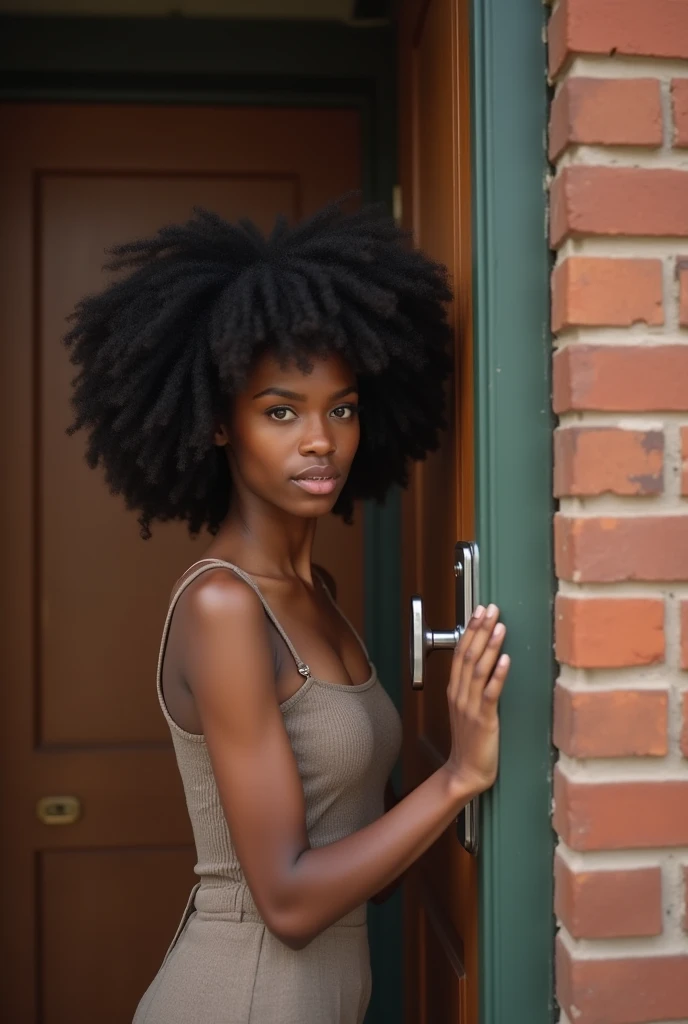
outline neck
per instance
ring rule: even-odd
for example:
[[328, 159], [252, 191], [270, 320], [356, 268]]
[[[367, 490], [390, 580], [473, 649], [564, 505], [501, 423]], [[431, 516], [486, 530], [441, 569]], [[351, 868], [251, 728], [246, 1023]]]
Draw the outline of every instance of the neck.
[[276, 578], [298, 578], [312, 584], [311, 562], [317, 519], [294, 516], [261, 501], [253, 496], [248, 500], [235, 494], [235, 501], [208, 551], [208, 557], [220, 557], [234, 562], [251, 574]]

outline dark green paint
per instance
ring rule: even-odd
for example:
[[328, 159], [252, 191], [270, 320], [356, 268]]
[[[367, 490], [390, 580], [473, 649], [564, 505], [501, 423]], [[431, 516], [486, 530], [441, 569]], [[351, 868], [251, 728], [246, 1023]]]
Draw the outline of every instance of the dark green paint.
[[500, 774], [495, 788], [482, 799], [482, 848], [480, 856], [481, 1024], [549, 1024], [553, 1019], [552, 972], [552, 870], [553, 836], [550, 825], [551, 699], [554, 672], [551, 631], [553, 584], [551, 541], [552, 510], [550, 380], [551, 345], [548, 321], [548, 256], [545, 203], [547, 97], [543, 5], [529, 0], [472, 0], [473, 159], [477, 535], [481, 553], [481, 598], [499, 603], [509, 631], [508, 648], [513, 665], [501, 707], [502, 737]]
[[[360, 110], [363, 136], [363, 190], [365, 198], [389, 202], [396, 177], [396, 48], [391, 27], [354, 28], [332, 23], [246, 22], [174, 17], [159, 19], [0, 16], [0, 99], [99, 102], [137, 102], [354, 107]], [[400, 583], [400, 520], [398, 494], [383, 507], [367, 507], [364, 512], [366, 564], [366, 629], [373, 659], [397, 707], [401, 705], [401, 673], [399, 661]], [[401, 893], [380, 907], [370, 906], [369, 927], [374, 989], [365, 1024], [401, 1024], [403, 1016]]]

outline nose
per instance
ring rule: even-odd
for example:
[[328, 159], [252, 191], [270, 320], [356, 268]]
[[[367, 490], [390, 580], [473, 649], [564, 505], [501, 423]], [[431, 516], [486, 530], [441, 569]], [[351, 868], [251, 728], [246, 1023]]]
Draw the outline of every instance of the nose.
[[328, 421], [318, 416], [309, 418], [299, 444], [299, 450], [302, 455], [309, 455], [324, 456], [333, 453], [336, 448]]

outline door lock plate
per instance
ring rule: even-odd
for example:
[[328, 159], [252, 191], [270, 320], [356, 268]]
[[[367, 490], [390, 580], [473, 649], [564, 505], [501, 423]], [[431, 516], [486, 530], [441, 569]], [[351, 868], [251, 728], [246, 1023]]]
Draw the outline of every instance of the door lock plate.
[[74, 796], [49, 796], [40, 799], [37, 804], [36, 811], [39, 820], [46, 825], [68, 825], [73, 824], [81, 817], [81, 805], [79, 799]]
[[[424, 689], [425, 660], [436, 649], [455, 649], [478, 603], [478, 576], [479, 564], [478, 547], [475, 542], [458, 541], [454, 550], [455, 599], [455, 627], [447, 631], [434, 631], [428, 628], [425, 618], [422, 596], [414, 595], [411, 600], [410, 653], [411, 683], [414, 690]], [[459, 840], [466, 850], [473, 855], [477, 854], [479, 811], [478, 798], [474, 798], [457, 817], [457, 832]]]

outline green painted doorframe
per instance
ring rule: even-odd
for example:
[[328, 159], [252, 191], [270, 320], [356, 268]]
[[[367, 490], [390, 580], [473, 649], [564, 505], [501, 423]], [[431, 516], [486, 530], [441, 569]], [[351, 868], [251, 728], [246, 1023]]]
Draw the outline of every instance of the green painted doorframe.
[[551, 631], [553, 591], [551, 446], [553, 425], [550, 410], [549, 260], [546, 221], [546, 161], [547, 99], [544, 4], [530, 0], [472, 0], [472, 65], [475, 395], [476, 399], [476, 498], [482, 598], [499, 604], [509, 631], [508, 646], [513, 665], [501, 706], [502, 736], [500, 774], [495, 788], [482, 799], [482, 850], [480, 856], [480, 902], [481, 1024], [549, 1024], [553, 1019], [552, 831], [550, 826], [551, 702], [554, 672]]
[[[483, 799], [480, 869], [481, 1024], [548, 1024], [553, 1018], [552, 973], [552, 834], [549, 823], [551, 751], [552, 620], [550, 348], [548, 321], [548, 258], [545, 221], [546, 68], [543, 38], [544, 6], [531, 0], [472, 0], [472, 68], [477, 537], [481, 548], [481, 593], [500, 604], [510, 629], [509, 648], [515, 662], [502, 709], [503, 731], [501, 773], [495, 789]], [[395, 44], [392, 31], [326, 24], [233, 23], [183, 19], [51, 18], [0, 16], [0, 99], [356, 105], [363, 115], [365, 197], [389, 201], [396, 176]], [[394, 496], [384, 508], [366, 509], [366, 625], [374, 656], [397, 704], [401, 704], [401, 634], [399, 500]], [[401, 917], [399, 894], [383, 908], [371, 908], [371, 937], [378, 990], [371, 1003], [367, 1024], [401, 1024]]]

